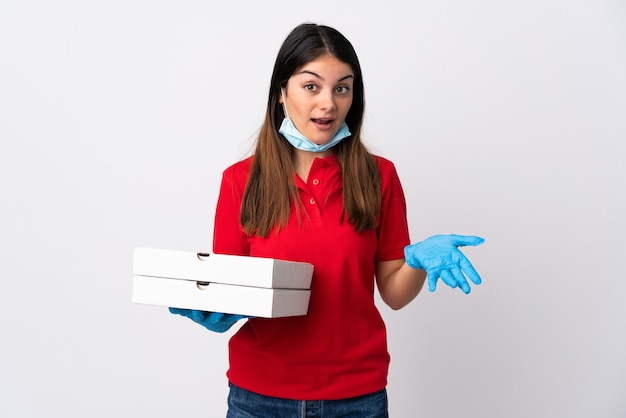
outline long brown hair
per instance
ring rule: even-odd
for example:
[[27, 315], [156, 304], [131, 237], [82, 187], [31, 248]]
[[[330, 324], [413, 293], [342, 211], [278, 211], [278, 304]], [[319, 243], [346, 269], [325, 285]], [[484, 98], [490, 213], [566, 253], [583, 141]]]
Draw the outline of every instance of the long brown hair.
[[300, 197], [294, 180], [293, 147], [278, 131], [284, 116], [283, 109], [278, 99], [289, 78], [301, 67], [323, 55], [330, 54], [351, 66], [354, 73], [353, 100], [345, 121], [353, 134], [335, 146], [333, 150], [340, 164], [343, 182], [343, 195], [344, 215], [357, 232], [362, 232], [376, 227], [381, 204], [381, 187], [380, 174], [374, 157], [360, 140], [364, 108], [364, 92], [361, 68], [355, 51], [350, 42], [340, 33], [331, 27], [307, 23], [299, 25], [288, 35], [280, 49], [276, 59], [270, 85], [266, 117], [258, 136], [250, 174], [244, 193], [240, 215], [240, 223], [247, 234], [265, 237], [276, 227], [280, 228], [287, 224], [293, 203], [300, 220], [302, 211]]

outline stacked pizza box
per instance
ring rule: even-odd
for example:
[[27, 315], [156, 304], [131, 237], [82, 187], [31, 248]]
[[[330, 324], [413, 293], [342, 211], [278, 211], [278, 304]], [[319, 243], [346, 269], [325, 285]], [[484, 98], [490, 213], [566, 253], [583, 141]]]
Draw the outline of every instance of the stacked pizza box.
[[140, 247], [134, 250], [132, 302], [137, 303], [244, 315], [246, 316], [271, 318], [306, 315], [309, 303], [313, 266], [307, 263], [255, 257], [203, 253]]

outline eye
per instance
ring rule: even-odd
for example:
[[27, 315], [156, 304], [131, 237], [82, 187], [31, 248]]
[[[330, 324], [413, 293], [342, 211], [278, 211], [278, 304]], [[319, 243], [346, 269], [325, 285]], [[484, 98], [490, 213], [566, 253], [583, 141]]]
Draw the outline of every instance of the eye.
[[349, 92], [350, 88], [347, 86], [340, 86], [336, 87], [336, 92], [340, 94], [345, 94]]
[[310, 91], [312, 92], [317, 90], [317, 86], [316, 85], [312, 83], [307, 83], [309, 84], [305, 84], [304, 87], [305, 90]]

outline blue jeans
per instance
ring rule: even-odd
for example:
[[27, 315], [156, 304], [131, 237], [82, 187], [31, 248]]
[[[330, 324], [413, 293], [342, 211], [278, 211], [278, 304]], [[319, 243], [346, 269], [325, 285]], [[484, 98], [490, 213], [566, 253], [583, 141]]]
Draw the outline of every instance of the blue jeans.
[[270, 397], [257, 394], [238, 387], [231, 383], [228, 399], [228, 409], [227, 418], [355, 418], [388, 418], [388, 404], [386, 389], [374, 393], [349, 399], [317, 401], [302, 401]]

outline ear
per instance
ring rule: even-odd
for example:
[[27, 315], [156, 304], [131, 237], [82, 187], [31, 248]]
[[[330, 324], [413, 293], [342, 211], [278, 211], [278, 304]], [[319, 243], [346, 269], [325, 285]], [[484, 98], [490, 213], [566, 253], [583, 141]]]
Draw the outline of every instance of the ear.
[[284, 103], [285, 89], [281, 87], [280, 92], [278, 99], [278, 103], [280, 104], [282, 104]]

